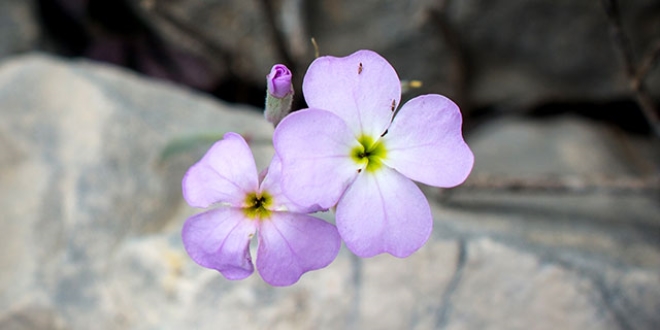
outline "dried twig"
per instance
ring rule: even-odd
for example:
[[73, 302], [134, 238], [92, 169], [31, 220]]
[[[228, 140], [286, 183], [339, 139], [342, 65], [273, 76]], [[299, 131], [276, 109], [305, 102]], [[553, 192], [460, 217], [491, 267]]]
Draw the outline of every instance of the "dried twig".
[[295, 63], [285, 41], [285, 37], [278, 26], [276, 20], [275, 15], [276, 17], [275, 10], [273, 7], [272, 1], [268, 0], [260, 0], [261, 5], [266, 17], [266, 20], [272, 33], [272, 35], [278, 55], [282, 60], [284, 65], [290, 68], [295, 68]]
[[[577, 194], [598, 193], [621, 194], [660, 194], [660, 175], [656, 174], [645, 178], [631, 177], [615, 177], [599, 176], [583, 177], [579, 176], [569, 177], [551, 177], [521, 178], [484, 175], [473, 176], [456, 190], [458, 191], [471, 190], [485, 190], [528, 193], [560, 193]], [[656, 134], [660, 136], [660, 124], [653, 100], [645, 87], [644, 80], [657, 61], [660, 56], [660, 42], [658, 42], [644, 58], [638, 68], [635, 64], [634, 56], [630, 42], [622, 27], [621, 18], [617, 0], [600, 0], [609, 20], [615, 45], [623, 58], [624, 69], [630, 83], [630, 87], [640, 107]]]
[[454, 94], [455, 100], [461, 107], [465, 111], [469, 111], [470, 107], [469, 101], [467, 95], [469, 80], [469, 68], [467, 60], [467, 55], [458, 33], [449, 21], [447, 14], [447, 8], [449, 0], [441, 0], [439, 5], [435, 8], [429, 10], [429, 17], [437, 27], [441, 35], [451, 54], [452, 62], [450, 68], [452, 70], [449, 76], [451, 80], [450, 84], [455, 87]]
[[660, 47], [660, 44], [653, 48], [645, 58], [647, 59], [638, 68], [635, 64], [634, 56], [630, 42], [622, 26], [621, 16], [617, 0], [601, 0], [605, 12], [610, 23], [612, 33], [615, 45], [623, 58], [625, 71], [630, 83], [630, 87], [638, 104], [647, 120], [657, 136], [660, 136], [660, 119], [653, 100], [646, 88], [644, 83], [644, 79], [657, 60]]
[[655, 45], [646, 55], [641, 61], [636, 74], [635, 79], [633, 83], [633, 87], [636, 88], [640, 83], [644, 81], [649, 73], [655, 66], [660, 58], [660, 40], [658, 40]]

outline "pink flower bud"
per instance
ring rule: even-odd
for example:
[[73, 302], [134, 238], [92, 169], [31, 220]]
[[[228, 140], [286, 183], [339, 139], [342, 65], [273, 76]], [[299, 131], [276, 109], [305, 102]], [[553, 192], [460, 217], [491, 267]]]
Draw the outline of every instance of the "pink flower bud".
[[292, 93], [292, 75], [290, 71], [286, 66], [281, 64], [278, 64], [273, 66], [270, 72], [267, 76], [268, 93], [277, 98], [283, 98], [287, 95]]

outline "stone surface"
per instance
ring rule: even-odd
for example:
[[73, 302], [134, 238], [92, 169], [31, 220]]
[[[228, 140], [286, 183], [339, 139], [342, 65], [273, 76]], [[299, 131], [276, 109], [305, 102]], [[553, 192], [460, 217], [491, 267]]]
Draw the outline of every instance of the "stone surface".
[[646, 139], [625, 135], [607, 125], [568, 115], [535, 120], [516, 118], [506, 118], [494, 120], [473, 132], [469, 138], [471, 147], [483, 159], [475, 163], [475, 173], [507, 174], [525, 177], [543, 175], [582, 176], [613, 176], [617, 175], [644, 176], [653, 174], [657, 169], [660, 162], [660, 154], [653, 142]]
[[[412, 93], [440, 93], [458, 100], [464, 109], [483, 108], [512, 111], [548, 104], [576, 102], [609, 102], [630, 97], [629, 85], [601, 1], [539, 0], [484, 0], [446, 1], [426, 0], [407, 1], [295, 0], [248, 1], [235, 0], [119, 1], [114, 2], [63, 0], [41, 2], [41, 23], [36, 18], [38, 1], [3, 0], [0, 4], [0, 57], [40, 47], [123, 65], [152, 76], [179, 82], [234, 100], [255, 104], [260, 103], [259, 90], [272, 64], [286, 62], [293, 71], [298, 92], [302, 76], [315, 54], [309, 38], [316, 38], [322, 55], [345, 56], [359, 49], [373, 49], [388, 58], [403, 79], [424, 81], [422, 88]], [[624, 31], [628, 34], [636, 63], [658, 42], [660, 12], [655, 0], [619, 1]], [[646, 80], [648, 89], [656, 99], [660, 96], [660, 71], [651, 69]], [[124, 24], [114, 24], [121, 15]]]
[[454, 294], [448, 329], [567, 329], [571, 328], [580, 329], [588, 328], [609, 329], [617, 329], [612, 320], [612, 315], [599, 310], [603, 302], [593, 296], [594, 286], [589, 280], [570, 270], [554, 264], [545, 264], [535, 256], [510, 249], [486, 240], [480, 240], [469, 244], [462, 278]]
[[[241, 78], [257, 85], [261, 84], [273, 65], [283, 60], [278, 54], [274, 40], [275, 32], [270, 28], [261, 1], [252, 1], [231, 0], [227, 1], [193, 1], [155, 2], [150, 6], [136, 6], [135, 8], [151, 21], [162, 35], [169, 41], [205, 58], [211, 63], [227, 60], [221, 64]], [[191, 28], [181, 28], [186, 25]]]
[[37, 45], [38, 38], [40, 37], [40, 28], [36, 16], [35, 0], [2, 0], [0, 3], [0, 58], [2, 58], [16, 53], [25, 52], [34, 49]]
[[[265, 329], [655, 329], [660, 322], [660, 248], [658, 244], [660, 204], [654, 196], [643, 194], [521, 194], [457, 189], [446, 195], [427, 188], [435, 219], [435, 229], [429, 242], [410, 258], [399, 259], [386, 255], [360, 260], [344, 249], [328, 268], [304, 275], [296, 285], [285, 288], [268, 287], [256, 274], [243, 281], [230, 281], [193, 263], [182, 248], [179, 231], [186, 217], [198, 211], [185, 206], [180, 193], [180, 180], [185, 170], [205, 152], [205, 145], [161, 159], [166, 144], [180, 137], [201, 132], [236, 131], [250, 137], [261, 168], [273, 152], [267, 142], [273, 130], [254, 109], [227, 105], [175, 86], [148, 80], [122, 70], [81, 61], [71, 62], [42, 55], [29, 55], [0, 63], [0, 242], [0, 328], [5, 329]], [[483, 126], [468, 139], [476, 154], [475, 174], [532, 175], [547, 173], [578, 176], [600, 171], [612, 175], [639, 175], [647, 165], [657, 169], [657, 150], [642, 139], [626, 137], [620, 141], [594, 123], [567, 117], [540, 123], [528, 120], [503, 120]], [[617, 147], [634, 142], [627, 155], [652, 155], [634, 167]]]
[[[495, 104], [509, 108], [553, 100], [576, 100], [608, 99], [628, 92], [618, 55], [614, 49], [608, 23], [600, 2], [551, 1], [545, 0], [523, 1], [492, 1], [486, 0], [446, 1], [445, 15], [448, 28], [464, 54], [462, 61], [456, 62], [454, 54], [457, 50], [449, 47], [439, 23], [438, 16], [431, 13], [439, 10], [438, 1], [401, 2], [397, 1], [364, 2], [327, 0], [316, 2], [310, 11], [310, 34], [316, 37], [325, 53], [343, 55], [362, 48], [370, 48], [379, 51], [393, 63], [404, 79], [420, 79], [428, 85], [419, 92], [457, 95], [455, 73], [460, 62], [465, 64], [468, 98], [477, 104]], [[636, 53], [640, 55], [652, 46], [657, 34], [660, 15], [653, 0], [621, 1], [623, 21], [634, 43]], [[652, 78], [654, 86], [659, 86], [660, 78], [655, 73]]]
[[[507, 110], [547, 102], [610, 100], [627, 96], [629, 92], [621, 61], [614, 45], [608, 21], [599, 1], [578, 2], [567, 0], [500, 1], [484, 0], [450, 1], [374, 1], [328, 0], [308, 2], [297, 0], [271, 1], [274, 11], [274, 18], [283, 38], [283, 44], [295, 62], [296, 74], [301, 75], [313, 58], [313, 50], [309, 38], [315, 36], [322, 54], [344, 56], [360, 49], [372, 49], [384, 55], [395, 67], [402, 78], [423, 80], [424, 85], [418, 93], [439, 93], [461, 98], [466, 97], [476, 105], [495, 105]], [[199, 28], [211, 42], [224, 48], [234, 59], [230, 66], [245, 79], [260, 84], [271, 65], [284, 60], [278, 51], [277, 40], [266, 19], [267, 15], [259, 1], [183, 1], [156, 3], [155, 7]], [[619, 1], [625, 30], [630, 36], [634, 52], [638, 59], [657, 42], [660, 18], [655, 0]], [[144, 9], [145, 15], [158, 24], [161, 32], [177, 44], [182, 44], [181, 30], [166, 22], [156, 10]], [[648, 77], [649, 89], [659, 96], [660, 75], [655, 69]], [[464, 91], [460, 85], [466, 82]]]
[[[33, 56], [3, 63], [0, 72], [0, 96], [3, 119], [0, 123], [1, 159], [0, 189], [3, 226], [0, 239], [5, 247], [0, 253], [2, 266], [0, 309], [5, 310], [15, 303], [15, 297], [34, 297], [35, 304], [54, 304], [65, 318], [80, 317], [73, 325], [77, 328], [94, 328], [93, 322], [109, 323], [113, 317], [101, 280], [109, 270], [109, 257], [126, 238], [159, 230], [174, 220], [179, 227], [181, 218], [172, 216], [181, 206], [180, 180], [186, 168], [201, 155], [202, 150], [177, 165], [176, 161], [160, 162], [160, 155], [166, 144], [178, 137], [209, 132], [237, 131], [257, 141], [269, 138], [272, 128], [249, 109], [238, 107], [229, 108], [203, 96], [195, 96], [172, 86], [145, 82], [130, 74], [83, 62], [71, 67], [58, 60], [41, 56]], [[267, 156], [258, 158], [264, 165]]]
[[[456, 290], [458, 298], [452, 305], [456, 319], [447, 328], [472, 329], [522, 329], [587, 328], [610, 329], [654, 329], [660, 321], [652, 310], [657, 305], [660, 262], [660, 251], [657, 238], [660, 233], [660, 206], [657, 187], [654, 193], [603, 191], [582, 192], [579, 182], [574, 190], [555, 192], [529, 192], [512, 190], [453, 190], [450, 197], [440, 195], [444, 207], [436, 212], [443, 220], [435, 230], [449, 236], [460, 235], [468, 241], [467, 255], [461, 283]], [[620, 134], [608, 126], [569, 116], [539, 120], [507, 118], [491, 122], [481, 127], [467, 139], [475, 154], [476, 164], [468, 184], [478, 177], [551, 178], [573, 178], [577, 181], [613, 177], [643, 178], [657, 173], [660, 154], [654, 142]], [[485, 236], [492, 238], [504, 246], [493, 246], [492, 242], [479, 240]], [[486, 306], [499, 306], [493, 309], [477, 310]], [[507, 258], [506, 253], [524, 253]], [[633, 284], [635, 278], [644, 284]], [[438, 193], [431, 190], [429, 196]]]

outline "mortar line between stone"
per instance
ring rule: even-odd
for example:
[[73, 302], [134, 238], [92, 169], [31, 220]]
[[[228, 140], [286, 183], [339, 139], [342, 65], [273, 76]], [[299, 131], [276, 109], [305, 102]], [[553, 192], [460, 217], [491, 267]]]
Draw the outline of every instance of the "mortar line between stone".
[[458, 253], [456, 265], [456, 269], [445, 291], [442, 295], [438, 318], [435, 329], [440, 329], [445, 328], [449, 320], [449, 313], [452, 309], [451, 302], [451, 298], [457, 289], [461, 279], [463, 271], [465, 267], [467, 256], [466, 240], [462, 238], [458, 240]]

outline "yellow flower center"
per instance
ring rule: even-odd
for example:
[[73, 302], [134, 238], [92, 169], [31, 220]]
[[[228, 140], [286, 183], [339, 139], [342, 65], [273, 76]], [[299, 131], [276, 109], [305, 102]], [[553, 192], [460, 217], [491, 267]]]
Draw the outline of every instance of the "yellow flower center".
[[351, 158], [369, 172], [373, 172], [379, 169], [383, 165], [382, 160], [386, 157], [387, 151], [382, 140], [374, 140], [371, 136], [363, 135], [358, 138], [359, 145], [354, 147], [351, 151]]
[[243, 210], [246, 216], [249, 218], [257, 220], [266, 219], [270, 217], [271, 212], [269, 209], [273, 203], [273, 199], [271, 195], [266, 192], [262, 192], [259, 194], [255, 193], [247, 194]]

